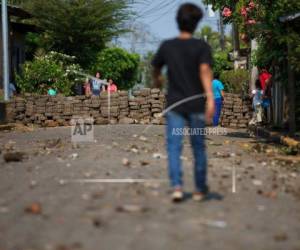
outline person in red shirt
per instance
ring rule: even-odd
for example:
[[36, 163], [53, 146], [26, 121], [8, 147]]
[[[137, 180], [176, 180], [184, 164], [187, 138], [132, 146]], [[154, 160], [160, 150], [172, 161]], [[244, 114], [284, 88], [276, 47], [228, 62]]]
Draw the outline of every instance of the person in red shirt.
[[117, 86], [113, 81], [112, 79], [109, 79], [107, 89], [108, 92], [112, 93], [117, 92]]
[[271, 80], [272, 76], [267, 70], [263, 68], [260, 73], [259, 78], [263, 92], [263, 101], [262, 105], [265, 111], [265, 116], [267, 124], [268, 123], [271, 121], [271, 114], [272, 116], [271, 107], [271, 87], [272, 89]]
[[266, 69], [262, 69], [260, 75], [259, 74], [259, 78], [261, 85], [261, 89], [265, 92], [267, 86], [270, 81], [270, 80], [272, 76]]

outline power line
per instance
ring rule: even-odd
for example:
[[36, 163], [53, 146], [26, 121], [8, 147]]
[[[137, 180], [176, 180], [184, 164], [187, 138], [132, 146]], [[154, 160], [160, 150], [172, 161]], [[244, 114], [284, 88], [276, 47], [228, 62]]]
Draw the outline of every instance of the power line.
[[176, 4], [176, 1], [170, 0], [168, 2], [162, 3], [157, 4], [159, 5], [154, 6], [151, 8], [147, 10], [146, 10], [137, 16], [136, 17], [136, 18], [140, 18], [143, 17], [141, 18], [152, 17], [150, 16], [156, 13], [154, 12], [160, 11], [171, 5], [171, 4], [175, 2]]
[[149, 22], [148, 24], [151, 24], [159, 20], [164, 17], [165, 17], [165, 15], [171, 12], [178, 6], [176, 2], [175, 1], [175, 5], [173, 4], [170, 9], [169, 9], [165, 12], [160, 15], [159, 16], [159, 17]]

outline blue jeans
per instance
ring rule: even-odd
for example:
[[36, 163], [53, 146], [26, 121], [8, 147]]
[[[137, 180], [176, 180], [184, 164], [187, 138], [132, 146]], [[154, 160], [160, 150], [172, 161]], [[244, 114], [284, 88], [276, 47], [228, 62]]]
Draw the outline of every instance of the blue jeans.
[[222, 107], [222, 98], [216, 98], [215, 101], [215, 113], [213, 119], [213, 126], [217, 126], [219, 125], [219, 121], [221, 113]]
[[[207, 160], [205, 142], [205, 137], [203, 131], [205, 127], [205, 118], [204, 114], [200, 114], [196, 113], [192, 114], [188, 114], [185, 116], [172, 111], [167, 113], [166, 117], [167, 119], [167, 148], [168, 156], [169, 176], [171, 183], [171, 187], [180, 187], [184, 184], [182, 179], [183, 175], [181, 163], [181, 156], [183, 145], [182, 143], [183, 139], [184, 133], [183, 133], [186, 123], [191, 130], [190, 138], [193, 150], [194, 160], [195, 160], [194, 167], [194, 177], [196, 189], [197, 191], [206, 193], [207, 191], [206, 179], [207, 169]], [[194, 131], [199, 133], [192, 133]], [[201, 134], [200, 129], [202, 132]]]

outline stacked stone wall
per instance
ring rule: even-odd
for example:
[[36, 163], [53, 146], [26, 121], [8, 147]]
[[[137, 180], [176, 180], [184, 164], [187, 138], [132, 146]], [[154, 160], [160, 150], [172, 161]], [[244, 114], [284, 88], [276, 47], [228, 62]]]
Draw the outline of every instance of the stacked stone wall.
[[[128, 91], [120, 91], [109, 96], [107, 93], [103, 93], [99, 96], [90, 96], [92, 97], [80, 96], [68, 97], [60, 96], [52, 97], [27, 94], [21, 97], [16, 97], [7, 104], [7, 122], [19, 122], [25, 124], [35, 124], [47, 127], [68, 126], [73, 116], [80, 116], [93, 117], [96, 124], [146, 124], [165, 124], [164, 120], [160, 115], [166, 106], [165, 95], [158, 89], [150, 89], [146, 88], [138, 91], [134, 91], [130, 97]], [[230, 94], [226, 94], [222, 114], [220, 121], [221, 125], [227, 127], [246, 128], [251, 117], [251, 103], [241, 99], [238, 95]]]
[[244, 128], [248, 127], [249, 122], [252, 116], [251, 100], [247, 99], [242, 99], [239, 95], [226, 93], [225, 95], [223, 107], [221, 116], [220, 123], [223, 127]]

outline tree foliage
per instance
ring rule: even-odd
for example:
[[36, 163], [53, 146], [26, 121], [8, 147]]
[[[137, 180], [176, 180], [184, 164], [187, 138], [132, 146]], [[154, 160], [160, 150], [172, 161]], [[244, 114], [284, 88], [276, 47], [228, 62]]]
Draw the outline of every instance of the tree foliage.
[[[207, 42], [211, 47], [214, 53], [215, 52], [221, 51], [220, 41], [221, 37], [220, 33], [215, 31], [209, 26], [204, 26], [200, 31], [195, 33], [195, 37], [200, 38], [201, 38]], [[227, 36], [225, 36], [225, 46], [226, 50], [231, 50], [232, 48], [231, 38]]]
[[107, 48], [102, 51], [97, 55], [96, 60], [93, 66], [93, 71], [100, 71], [102, 76], [107, 79], [112, 78], [115, 83], [116, 83], [120, 89], [128, 89], [132, 87], [136, 82], [137, 78], [140, 59], [138, 54], [132, 54], [123, 49], [119, 48]]
[[16, 81], [17, 85], [23, 93], [32, 93], [45, 94], [48, 87], [55, 88], [60, 93], [67, 95], [71, 95], [73, 85], [78, 81], [82, 81], [82, 79], [78, 79], [76, 75], [75, 71], [82, 71], [79, 65], [74, 63], [75, 57], [55, 52], [51, 52], [44, 55], [36, 55], [33, 61], [29, 61], [25, 63], [22, 67], [22, 74], [16, 76]]
[[248, 93], [249, 79], [249, 74], [247, 70], [243, 69], [237, 69], [239, 70], [235, 70], [223, 71], [220, 76], [220, 80], [224, 83], [226, 91], [231, 93], [242, 94]]
[[34, 16], [32, 22], [36, 25], [43, 31], [42, 44], [46, 51], [52, 50], [75, 56], [83, 67], [87, 68], [93, 61], [96, 53], [105, 47], [105, 44], [114, 37], [125, 31], [123, 23], [129, 18], [128, 0], [74, 0], [70, 1], [62, 0], [24, 0], [19, 2]]
[[228, 55], [228, 54], [232, 49], [232, 45], [231, 40], [229, 37], [225, 36], [225, 51], [221, 50], [220, 42], [221, 36], [219, 32], [213, 31], [211, 27], [209, 26], [204, 26], [201, 30], [201, 31], [195, 33], [195, 37], [200, 38], [204, 40], [211, 46], [213, 54], [213, 70], [215, 75], [218, 76], [224, 71], [230, 70], [233, 69], [233, 63], [229, 60]]
[[233, 62], [230, 61], [228, 57], [228, 52], [224, 51], [225, 52], [220, 51], [219, 52], [215, 52], [213, 55], [213, 71], [216, 76], [220, 76], [223, 71], [233, 70]]
[[[291, 62], [295, 71], [300, 73], [300, 40], [299, 27], [300, 29], [299, 19], [294, 22], [284, 23], [280, 22], [280, 17], [293, 14], [300, 11], [300, 0], [242, 0], [238, 1], [232, 0], [206, 0], [206, 3], [213, 4], [214, 8], [223, 10], [223, 17], [227, 23], [233, 22], [239, 25], [239, 29], [241, 32], [241, 36], [244, 41], [249, 41], [254, 38], [258, 40], [260, 49], [258, 51], [254, 61], [258, 65], [264, 65], [265, 67], [269, 67], [275, 65], [286, 69], [287, 59]], [[289, 45], [291, 49], [289, 56], [287, 53], [287, 46]], [[284, 78], [287, 78], [285, 73], [283, 71]]]

